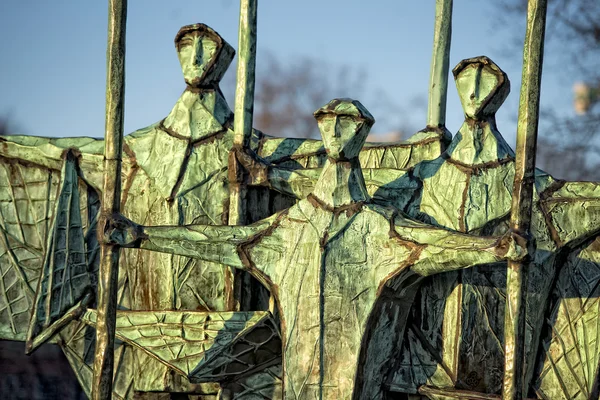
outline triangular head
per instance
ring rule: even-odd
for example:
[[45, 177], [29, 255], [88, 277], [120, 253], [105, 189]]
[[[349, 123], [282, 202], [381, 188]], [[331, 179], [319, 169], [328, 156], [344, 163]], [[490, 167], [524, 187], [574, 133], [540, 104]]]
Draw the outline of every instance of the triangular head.
[[373, 117], [369, 112], [359, 101], [345, 98], [332, 100], [324, 106], [314, 112], [322, 137], [325, 148], [329, 158], [338, 161], [343, 161], [358, 157], [370, 130], [375, 121]]
[[234, 58], [235, 50], [215, 31], [206, 25], [201, 23], [184, 26], [180, 29], [175, 38], [175, 44], [186, 83], [190, 87], [197, 88], [211, 86], [217, 84], [222, 78]]
[[466, 117], [470, 119], [482, 120], [489, 116], [493, 116], [505, 100], [510, 92], [510, 83], [505, 72], [500, 69], [491, 59], [485, 56], [480, 56], [472, 58], [465, 59], [458, 63], [453, 72], [459, 97]]

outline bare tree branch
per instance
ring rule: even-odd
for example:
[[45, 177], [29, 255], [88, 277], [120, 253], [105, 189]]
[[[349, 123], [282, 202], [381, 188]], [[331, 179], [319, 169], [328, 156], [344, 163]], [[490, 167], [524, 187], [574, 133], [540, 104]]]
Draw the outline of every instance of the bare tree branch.
[[[358, 98], [369, 103], [371, 109], [377, 111], [378, 126], [391, 126], [393, 131], [411, 132], [413, 128], [409, 116], [412, 114], [396, 104], [384, 90], [375, 90], [371, 88], [367, 91], [366, 85], [367, 79], [363, 70], [349, 66], [333, 66], [322, 60], [308, 57], [296, 57], [292, 59], [284, 60], [268, 52], [260, 55], [260, 62], [257, 68], [257, 73], [254, 118], [254, 127], [268, 134], [279, 136], [307, 138], [319, 138], [319, 133], [312, 113], [333, 98], [342, 97]], [[228, 74], [223, 84], [226, 95], [235, 86], [234, 77]], [[410, 109], [418, 108], [411, 102]]]
[[[600, 5], [599, 0], [552, 0], [548, 5], [547, 39], [546, 68], [550, 75], [562, 79], [573, 77], [573, 85], [582, 82], [592, 90], [600, 90]], [[585, 114], [574, 116], [553, 106], [545, 109], [541, 116], [540, 129], [542, 140], [537, 153], [540, 166], [557, 177], [565, 179], [600, 180], [600, 120], [600, 109], [598, 97], [589, 98]], [[498, 28], [518, 32], [519, 24], [523, 22], [527, 7], [527, 0], [501, 0], [494, 5], [502, 18]], [[513, 54], [521, 54], [517, 50]]]

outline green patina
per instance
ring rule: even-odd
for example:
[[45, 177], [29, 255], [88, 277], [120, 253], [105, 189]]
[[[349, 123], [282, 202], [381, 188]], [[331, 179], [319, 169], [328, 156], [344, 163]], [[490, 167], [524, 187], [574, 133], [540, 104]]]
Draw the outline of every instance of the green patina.
[[[186, 393], [198, 399], [309, 398], [383, 398], [391, 391], [434, 399], [521, 397], [591, 399], [599, 397], [600, 289], [600, 183], [559, 181], [533, 167], [545, 9], [545, 0], [530, 0], [516, 157], [498, 130], [494, 116], [510, 91], [508, 76], [486, 56], [460, 61], [453, 73], [466, 120], [453, 139], [444, 126], [451, 25], [452, 0], [437, 0], [427, 127], [402, 143], [363, 143], [374, 118], [357, 100], [336, 99], [314, 113], [324, 140], [279, 138], [251, 129], [256, 41], [256, 1], [241, 1], [238, 79], [235, 119], [218, 86], [235, 52], [214, 30], [200, 23], [183, 27], [174, 39], [187, 88], [165, 119], [124, 137], [122, 163], [118, 166], [123, 97], [119, 64], [124, 52], [117, 28], [109, 44], [115, 74], [108, 77], [107, 141], [85, 138], [55, 139], [19, 136], [0, 138], [0, 338], [26, 341], [29, 353], [45, 342], [59, 342], [88, 396], [109, 397], [110, 382], [101, 382], [109, 369], [92, 367], [100, 358], [115, 362], [114, 398], [129, 398], [149, 392]], [[117, 303], [114, 351], [94, 354], [96, 327], [101, 326], [101, 308], [111, 309], [96, 288], [98, 281], [109, 282], [110, 270], [100, 269], [100, 248], [120, 248], [111, 242], [129, 247], [120, 250]], [[123, 23], [125, 1], [112, 1], [110, 15]], [[515, 230], [528, 231], [536, 241], [523, 261], [525, 241]], [[121, 211], [124, 217], [99, 218], [101, 198], [106, 210]]]
[[122, 245], [197, 258], [229, 265], [249, 272], [269, 289], [277, 306], [283, 347], [283, 398], [291, 399], [370, 397], [383, 397], [383, 375], [401, 342], [408, 309], [397, 306], [387, 311], [385, 328], [381, 327], [377, 304], [380, 297], [403, 295], [400, 302], [411, 303], [421, 277], [468, 267], [474, 264], [499, 262], [508, 257], [520, 257], [525, 254], [513, 241], [487, 237], [472, 237], [425, 225], [409, 219], [395, 208], [376, 205], [369, 198], [358, 159], [358, 155], [374, 119], [359, 102], [338, 98], [315, 112], [329, 157], [311, 193], [292, 207], [249, 226], [237, 227], [190, 225], [183, 227], [132, 227], [133, 234], [125, 240], [114, 239], [123, 235], [117, 232], [107, 234]]

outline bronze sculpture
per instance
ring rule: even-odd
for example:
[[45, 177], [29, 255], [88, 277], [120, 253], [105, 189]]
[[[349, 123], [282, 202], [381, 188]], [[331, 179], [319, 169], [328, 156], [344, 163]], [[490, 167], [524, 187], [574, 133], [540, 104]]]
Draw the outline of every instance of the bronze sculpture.
[[[117, 243], [121, 245], [200, 258], [229, 265], [250, 272], [268, 288], [274, 298], [280, 320], [284, 361], [283, 397], [289, 399], [370, 397], [379, 399], [383, 387], [378, 375], [385, 371], [384, 364], [393, 358], [394, 350], [401, 340], [408, 310], [402, 307], [387, 311], [386, 335], [376, 331], [381, 315], [373, 309], [379, 297], [388, 292], [401, 292], [402, 302], [410, 303], [421, 277], [466, 267], [474, 264], [496, 262], [507, 258], [522, 259], [527, 253], [517, 245], [519, 238], [502, 243], [499, 239], [469, 237], [430, 227], [408, 219], [395, 209], [378, 206], [370, 201], [357, 157], [374, 119], [359, 102], [347, 99], [335, 99], [315, 112], [328, 158], [314, 189], [307, 197], [290, 208], [249, 226], [237, 227], [214, 227], [210, 225], [191, 225], [183, 227], [141, 227], [130, 223], [115, 232], [105, 229], [109, 238], [130, 237]], [[369, 348], [370, 335], [382, 335]], [[118, 219], [113, 225], [123, 225]]]
[[[277, 398], [283, 394], [292, 396], [307, 372], [302, 360], [286, 354], [289, 313], [293, 313], [294, 299], [273, 296], [248, 275], [240, 275], [220, 264], [239, 266], [239, 253], [256, 262], [282, 252], [287, 258], [317, 249], [334, 256], [306, 266], [325, 265], [316, 298], [350, 266], [371, 265], [360, 256], [386, 257], [385, 244], [398, 241], [399, 229], [384, 210], [397, 209], [429, 227], [394, 217], [403, 230], [429, 232], [416, 238], [424, 243], [464, 234], [475, 235], [474, 243], [496, 243], [485, 236], [508, 235], [502, 245], [512, 244], [506, 275], [502, 265], [482, 265], [425, 278], [400, 275], [375, 301], [372, 289], [353, 297], [355, 285], [376, 286], [372, 281], [354, 279], [301, 316], [317, 313], [319, 337], [333, 331], [348, 344], [349, 354], [361, 361], [332, 376], [327, 367], [344, 364], [343, 355], [330, 351], [341, 343], [316, 340], [314, 346], [330, 357], [317, 357], [324, 370], [306, 380], [313, 392], [329, 398], [327, 381], [340, 386], [339, 397], [378, 397], [392, 391], [436, 399], [467, 398], [503, 398], [596, 398], [600, 391], [597, 353], [598, 331], [598, 184], [589, 182], [563, 182], [533, 168], [546, 1], [530, 0], [517, 157], [495, 127], [494, 114], [508, 93], [508, 78], [490, 59], [479, 57], [462, 61], [454, 71], [466, 121], [449, 145], [444, 119], [452, 1], [438, 0], [428, 127], [404, 143], [367, 145], [340, 164], [332, 136], [362, 138], [362, 133], [348, 136], [358, 117], [368, 127], [369, 115], [359, 103], [340, 101], [323, 110], [319, 117], [326, 141], [275, 138], [251, 130], [252, 85], [243, 84], [243, 107], [236, 106], [236, 120], [243, 120], [243, 130], [231, 130], [233, 117], [217, 86], [234, 53], [217, 33], [202, 24], [183, 27], [175, 40], [187, 88], [167, 119], [124, 138], [122, 213], [142, 225], [172, 225], [180, 228], [146, 228], [151, 245], [154, 232], [170, 240], [180, 230], [187, 233], [156, 248], [189, 254], [170, 256], [134, 249], [122, 250], [118, 290], [119, 311], [99, 312], [104, 303], [95, 283], [105, 276], [98, 272], [98, 249], [120, 249], [114, 242], [95, 239], [97, 226], [104, 227], [105, 214], [99, 218], [100, 198], [110, 189], [117, 193], [119, 177], [104, 166], [103, 154], [111, 154], [108, 165], [119, 164], [118, 152], [103, 152], [104, 142], [92, 139], [1, 138], [0, 145], [0, 230], [0, 338], [28, 340], [28, 352], [48, 340], [60, 343], [88, 394], [128, 398], [150, 392], [171, 392], [206, 398]], [[116, 318], [115, 380], [100, 384], [92, 379], [94, 332], [109, 333], [102, 319]], [[256, 38], [256, 1], [241, 0], [240, 46], [242, 71], [237, 83], [252, 76]], [[415, 245], [426, 263], [436, 260], [440, 270], [496, 261], [501, 254], [480, 253], [493, 258], [467, 259], [473, 247], [440, 250], [440, 254], [427, 254], [434, 246]], [[362, 318], [362, 326], [338, 330], [347, 317], [327, 319], [330, 302], [349, 297], [387, 319]], [[110, 0], [116, 35], [109, 45], [119, 66], [119, 26], [124, 24], [124, 0]], [[194, 241], [211, 231], [225, 236], [201, 253], [193, 251]], [[318, 179], [336, 181], [351, 171], [353, 184], [328, 194]], [[300, 210], [310, 210], [326, 227], [297, 230], [308, 218], [289, 218]], [[246, 233], [268, 229], [269, 233], [251, 243], [227, 236], [232, 232]], [[323, 209], [322, 202], [336, 201], [349, 194], [355, 207]], [[113, 127], [108, 143], [119, 137], [119, 102], [109, 118]], [[307, 249], [281, 252], [296, 241], [275, 239], [279, 235], [293, 237]], [[228, 258], [217, 263], [197, 260], [219, 250]], [[527, 260], [520, 249], [530, 237], [536, 240]], [[203, 234], [180, 226], [206, 224]], [[118, 99], [120, 84], [117, 72], [111, 86]], [[365, 226], [373, 242], [357, 240]], [[254, 271], [268, 289], [276, 287], [261, 273]], [[393, 237], [382, 237], [384, 218]], [[210, 227], [230, 222], [244, 227]], [[111, 344], [103, 356], [113, 361]], [[265, 268], [276, 268], [276, 261], [264, 263]], [[110, 368], [98, 367], [106, 377]], [[114, 241], [125, 244], [115, 232]], [[300, 326], [308, 333], [310, 322]]]

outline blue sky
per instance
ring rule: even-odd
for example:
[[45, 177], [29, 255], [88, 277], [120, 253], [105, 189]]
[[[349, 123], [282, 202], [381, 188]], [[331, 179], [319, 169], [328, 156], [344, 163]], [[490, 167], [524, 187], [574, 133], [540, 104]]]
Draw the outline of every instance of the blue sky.
[[[324, 68], [346, 65], [366, 73], [367, 94], [339, 93], [335, 97], [358, 97], [380, 122], [373, 127], [373, 132], [388, 132], [399, 123], [419, 129], [425, 125], [425, 109], [414, 106], [416, 98], [426, 99], [433, 30], [435, 0], [400, 1], [396, 0], [354, 1], [323, 0], [287, 1], [260, 0], [258, 28], [259, 66], [261, 55], [268, 51], [286, 62], [306, 56], [323, 61]], [[0, 75], [0, 115], [7, 115], [19, 133], [47, 136], [102, 136], [104, 129], [104, 97], [107, 8], [106, 1], [58, 0], [3, 0], [0, 6], [0, 48], [2, 71]], [[127, 32], [125, 132], [129, 133], [157, 121], [166, 116], [185, 87], [172, 39], [181, 26], [201, 21], [215, 29], [231, 44], [237, 48], [238, 0], [174, 1], [130, 0]], [[499, 128], [510, 144], [514, 146], [520, 75], [520, 50], [507, 45], [513, 38], [508, 30], [498, 29], [497, 16], [491, 3], [472, 0], [455, 0], [454, 11], [451, 68], [464, 58], [486, 54], [508, 73], [513, 91], [497, 116]], [[572, 81], [545, 71], [541, 105], [555, 105], [570, 111]], [[463, 117], [454, 84], [450, 79], [447, 125], [451, 132], [457, 132]], [[381, 90], [399, 107], [382, 116], [371, 93]], [[234, 63], [227, 74], [235, 74]], [[269, 79], [259, 75], [256, 79]]]

